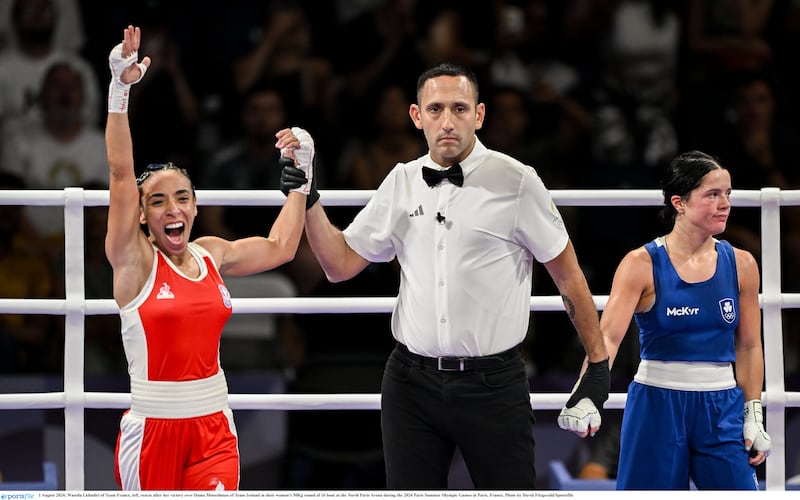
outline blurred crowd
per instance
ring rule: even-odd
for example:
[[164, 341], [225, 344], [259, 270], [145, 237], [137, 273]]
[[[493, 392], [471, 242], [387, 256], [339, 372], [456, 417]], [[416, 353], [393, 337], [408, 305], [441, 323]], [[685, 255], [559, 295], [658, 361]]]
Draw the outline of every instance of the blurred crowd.
[[[424, 140], [407, 115], [421, 70], [446, 59], [469, 65], [478, 74], [488, 119], [477, 135], [488, 147], [506, 152], [535, 168], [550, 189], [657, 188], [662, 166], [681, 150], [698, 149], [718, 157], [731, 172], [734, 189], [799, 188], [800, 169], [800, 67], [792, 60], [800, 47], [800, 0], [428, 0], [226, 0], [150, 0], [139, 2], [96, 2], [76, 0], [0, 0], [0, 189], [60, 189], [72, 185], [105, 190], [108, 176], [103, 135], [109, 74], [106, 57], [129, 23], [143, 28], [140, 54], [153, 60], [145, 79], [132, 90], [130, 113], [137, 170], [150, 163], [174, 162], [188, 170], [198, 189], [277, 189], [279, 173], [274, 133], [294, 124], [310, 130], [317, 142], [319, 189], [375, 189], [393, 165], [426, 153]], [[393, 343], [386, 314], [303, 315], [278, 317], [275, 337], [256, 368], [290, 370], [298, 386], [311, 390], [377, 392], [379, 381], [362, 373], [378, 373]], [[64, 297], [62, 208], [2, 206], [0, 212], [0, 296], [7, 298]], [[607, 295], [616, 264], [627, 251], [666, 230], [656, 224], [656, 207], [561, 208], [593, 292]], [[1, 315], [0, 320], [0, 373], [60, 373], [63, 369], [63, 318], [37, 315]], [[583, 356], [564, 314], [534, 312], [525, 348], [534, 389], [545, 392], [551, 377], [575, 373]], [[302, 245], [295, 261], [279, 269], [298, 296], [392, 296], [397, 292], [398, 270], [395, 264], [373, 265], [350, 282], [330, 285], [306, 245]], [[278, 208], [203, 206], [193, 231], [233, 237], [266, 233]], [[87, 373], [125, 373], [117, 316], [93, 316], [86, 319]], [[104, 255], [105, 207], [93, 207], [86, 213], [86, 298], [111, 298], [111, 273]], [[784, 291], [800, 292], [800, 217], [789, 207], [782, 210], [781, 244]], [[735, 208], [724, 238], [761, 258], [758, 208]], [[800, 317], [795, 310], [784, 310], [785, 364], [790, 390], [800, 371]], [[633, 334], [627, 364], [621, 356], [614, 368], [627, 382], [639, 358]], [[329, 209], [334, 222], [347, 223], [358, 206]], [[556, 294], [548, 279], [535, 280], [536, 295]], [[339, 366], [335, 377], [323, 366]], [[364, 371], [343, 372], [361, 363]], [[553, 381], [553, 391], [570, 390]]]

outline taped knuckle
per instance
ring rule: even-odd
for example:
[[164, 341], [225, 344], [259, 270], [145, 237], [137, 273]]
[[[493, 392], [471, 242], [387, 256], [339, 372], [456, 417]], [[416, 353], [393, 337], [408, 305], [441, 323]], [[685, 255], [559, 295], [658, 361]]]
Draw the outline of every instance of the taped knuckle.
[[310, 134], [306, 130], [299, 127], [292, 127], [291, 130], [297, 139], [301, 144], [305, 143], [309, 143], [314, 144]]
[[576, 413], [570, 409], [563, 412], [562, 416], [559, 418], [559, 422], [562, 429], [573, 431], [575, 432], [580, 431], [586, 427], [581, 423], [583, 423], [585, 416]]
[[771, 450], [772, 446], [771, 438], [763, 431], [757, 436], [753, 446], [759, 451], [763, 451], [767, 453]]
[[563, 417], [558, 419], [559, 427], [563, 430], [573, 431], [575, 430], [574, 419], [566, 417]]
[[585, 430], [587, 426], [583, 424], [582, 420], [578, 419], [576, 419], [572, 421], [570, 426], [570, 430], [574, 432], [580, 432], [585, 431]]
[[745, 423], [743, 430], [743, 438], [752, 442], [754, 442], [756, 437], [756, 430], [753, 424], [749, 423]]

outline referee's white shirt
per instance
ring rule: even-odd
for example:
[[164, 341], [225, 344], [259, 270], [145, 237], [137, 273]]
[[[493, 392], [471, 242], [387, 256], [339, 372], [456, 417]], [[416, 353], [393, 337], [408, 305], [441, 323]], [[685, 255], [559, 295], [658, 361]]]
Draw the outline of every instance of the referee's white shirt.
[[386, 176], [373, 197], [344, 231], [347, 244], [362, 257], [373, 262], [387, 262], [396, 257], [402, 267], [398, 299], [392, 315], [392, 335], [413, 352], [426, 356], [483, 356], [504, 351], [522, 342], [529, 324], [533, 261], [546, 262], [558, 256], [568, 244], [568, 233], [547, 189], [534, 169], [504, 154], [488, 149], [477, 139], [473, 151], [461, 164], [464, 174], [463, 188], [446, 181], [429, 188], [422, 177], [422, 166], [440, 169], [431, 159], [429, 154], [407, 163], [400, 163]]

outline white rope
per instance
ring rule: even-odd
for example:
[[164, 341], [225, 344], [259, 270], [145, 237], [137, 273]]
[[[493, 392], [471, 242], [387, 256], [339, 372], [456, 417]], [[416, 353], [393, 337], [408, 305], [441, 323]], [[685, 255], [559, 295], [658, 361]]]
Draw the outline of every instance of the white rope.
[[[341, 393], [339, 394], [229, 394], [229, 405], [234, 410], [380, 410], [380, 394], [353, 394]], [[99, 392], [86, 392], [85, 397], [85, 408], [102, 409], [126, 409], [130, 407], [131, 399], [130, 394]], [[534, 410], [560, 410], [568, 399], [569, 394], [544, 393], [531, 395], [531, 405]], [[604, 406], [605, 409], [623, 409], [626, 399], [626, 394], [611, 394]], [[57, 408], [55, 400], [51, 400], [45, 408]], [[30, 404], [35, 398], [25, 397], [24, 401]], [[5, 396], [17, 396], [19, 395], [0, 395], [0, 401]], [[8, 401], [17, 402], [10, 397]]]
[[[355, 394], [339, 393], [337, 394], [229, 394], [229, 404], [233, 410], [297, 410], [320, 409], [379, 410], [380, 394]], [[0, 394], [0, 409], [56, 409], [65, 407], [65, 392], [38, 393]], [[130, 407], [131, 398], [129, 393], [93, 392], [85, 392], [84, 397], [85, 408], [98, 409], [126, 409]], [[531, 397], [532, 407], [536, 410], [560, 410], [568, 398], [568, 394], [550, 393], [533, 393]], [[786, 392], [783, 401], [778, 401], [765, 392], [762, 398], [765, 406], [782, 403], [788, 407], [800, 407], [800, 392]], [[626, 399], [626, 393], [612, 393], [604, 405], [604, 409], [623, 409]]]
[[[387, 313], [392, 311], [396, 297], [368, 297], [341, 297], [335, 298], [315, 297], [271, 298], [232, 298], [234, 314], [285, 313], [308, 314], [341, 313]], [[66, 301], [62, 299], [0, 299], [0, 314], [29, 314], [64, 315], [66, 310]], [[84, 301], [85, 315], [115, 315], [120, 311], [114, 299], [88, 299]], [[565, 308], [559, 296], [533, 296], [530, 302], [531, 311], [561, 311]], [[800, 309], [800, 293], [781, 293], [777, 303], [783, 309]], [[608, 299], [608, 295], [594, 295], [594, 301], [598, 310], [603, 310]], [[761, 295], [759, 301], [763, 306], [763, 299]]]
[[[663, 202], [661, 191], [656, 190], [610, 189], [608, 190], [551, 190], [550, 193], [555, 203], [561, 206], [660, 206]], [[283, 203], [285, 196], [278, 190], [197, 190], [197, 196], [199, 205], [254, 206], [277, 206]], [[64, 190], [27, 190], [21, 191], [3, 190], [0, 194], [0, 205], [21, 205], [63, 206], [65, 198]], [[355, 206], [365, 204], [374, 194], [375, 190], [320, 190], [321, 198], [325, 206]], [[734, 207], [761, 207], [762, 190], [738, 190], [734, 189], [732, 193], [732, 203]], [[85, 206], [107, 206], [109, 201], [108, 190], [84, 190]], [[800, 190], [783, 190], [779, 192], [781, 206], [800, 206]]]

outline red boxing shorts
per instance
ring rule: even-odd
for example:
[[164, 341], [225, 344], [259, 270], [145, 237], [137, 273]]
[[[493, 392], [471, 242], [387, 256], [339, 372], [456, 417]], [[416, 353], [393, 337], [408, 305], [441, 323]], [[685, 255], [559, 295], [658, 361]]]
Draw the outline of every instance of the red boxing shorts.
[[[122, 417], [115, 455], [115, 470], [116, 480], [123, 490], [237, 490], [239, 485], [240, 467], [237, 436], [232, 412], [227, 406], [227, 385], [221, 373], [207, 379], [185, 382], [165, 382], [131, 381], [132, 407]], [[219, 408], [209, 413], [212, 408]]]

